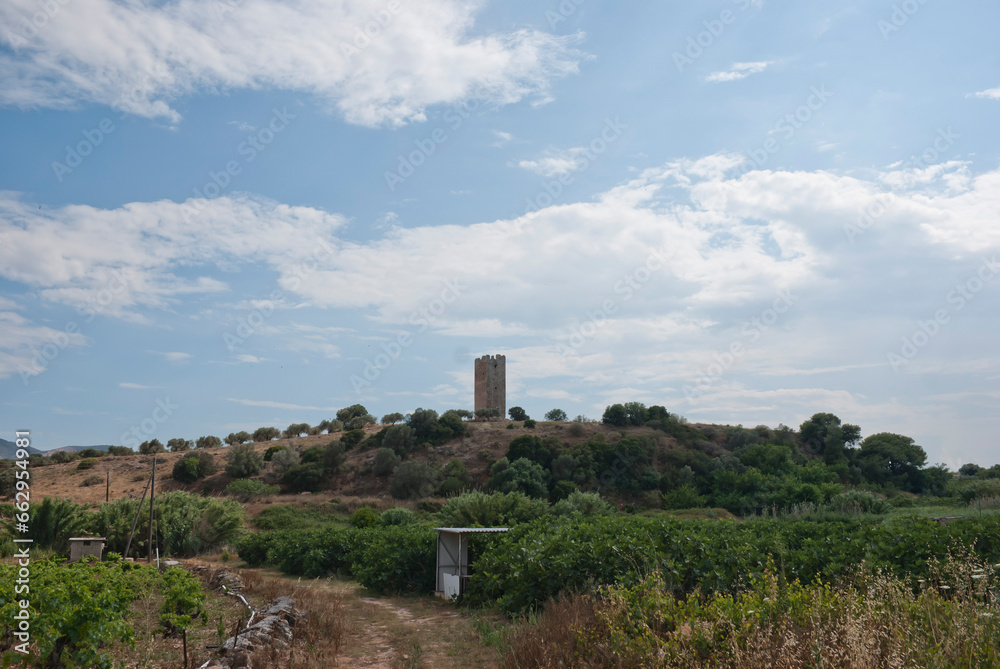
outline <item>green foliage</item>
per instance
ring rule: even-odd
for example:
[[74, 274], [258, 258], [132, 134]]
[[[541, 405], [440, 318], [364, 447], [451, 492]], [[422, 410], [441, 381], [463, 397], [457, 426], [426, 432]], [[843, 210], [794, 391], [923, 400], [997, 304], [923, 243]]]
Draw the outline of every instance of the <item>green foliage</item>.
[[380, 448], [376, 453], [373, 461], [372, 470], [375, 475], [383, 477], [392, 473], [401, 461], [400, 457], [392, 450], [388, 448]]
[[909, 492], [920, 492], [922, 487], [919, 469], [926, 463], [926, 453], [921, 447], [915, 444], [912, 438], [890, 433], [878, 433], [865, 438], [861, 443], [858, 461], [867, 480], [878, 485], [887, 485]]
[[116, 456], [123, 456], [134, 455], [135, 451], [130, 448], [123, 446], [119, 446], [113, 445], [108, 447], [107, 451], [109, 455]]
[[84, 458], [77, 463], [76, 470], [85, 470], [93, 468], [98, 462], [96, 458]]
[[342, 421], [335, 419], [331, 420], [323, 420], [316, 426], [317, 434], [326, 431], [329, 435], [343, 430], [344, 426]]
[[382, 528], [370, 534], [353, 555], [352, 571], [362, 586], [380, 594], [393, 594], [407, 592], [431, 592], [435, 586], [436, 542], [436, 532], [431, 528], [418, 525], [404, 525]]
[[605, 501], [597, 494], [574, 491], [565, 498], [553, 504], [549, 511], [552, 516], [566, 516], [577, 514], [586, 517], [612, 515], [616, 510], [613, 505]]
[[401, 413], [395, 412], [384, 415], [381, 420], [381, 425], [393, 425], [400, 422], [404, 420], [405, 416]]
[[235, 498], [241, 502], [246, 503], [260, 496], [273, 495], [277, 494], [280, 490], [279, 486], [273, 485], [269, 485], [262, 481], [255, 479], [239, 479], [229, 483], [225, 490], [225, 494]]
[[487, 484], [490, 489], [500, 492], [521, 492], [531, 497], [542, 498], [548, 496], [547, 480], [548, 474], [539, 464], [523, 457], [511, 462], [505, 457], [494, 463], [490, 468], [490, 477]]
[[526, 412], [522, 407], [518, 406], [514, 406], [508, 409], [508, 413], [511, 420], [518, 421], [522, 421], [527, 420], [528, 416]]
[[395, 470], [390, 485], [390, 492], [395, 499], [418, 499], [432, 495], [439, 487], [443, 481], [443, 477], [439, 471], [425, 462], [411, 461], [399, 465]]
[[40, 504], [34, 503], [28, 507], [29, 519], [28, 523], [29, 529], [27, 533], [14, 533], [13, 519], [4, 521], [4, 526], [9, 534], [33, 540], [32, 549], [50, 549], [60, 554], [68, 554], [68, 538], [75, 536], [80, 536], [88, 532], [90, 518], [82, 506], [76, 504], [68, 499], [46, 497]]
[[826, 509], [839, 513], [864, 514], [884, 514], [889, 512], [892, 507], [887, 501], [874, 495], [869, 492], [853, 490], [849, 490], [832, 497], [826, 505]]
[[258, 475], [263, 470], [263, 459], [255, 450], [253, 444], [237, 444], [229, 447], [226, 458], [227, 462], [224, 473], [233, 478], [246, 478]]
[[288, 447], [276, 445], [267, 448], [263, 456], [263, 462], [270, 462], [272, 459], [275, 453], [286, 450]]
[[603, 424], [621, 427], [628, 425], [629, 417], [625, 407], [621, 404], [613, 404], [606, 407], [602, 419]]
[[289, 487], [292, 492], [315, 492], [324, 488], [329, 480], [322, 462], [313, 462], [293, 465], [288, 468], [283, 475], [281, 480]]
[[197, 619], [203, 624], [207, 623], [208, 617], [205, 605], [206, 597], [197, 578], [181, 567], [169, 567], [162, 573], [160, 586], [162, 597], [160, 621], [165, 635], [172, 636], [192, 626]]
[[535, 428], [537, 424], [535, 420], [529, 418], [524, 421], [523, 426], [527, 429], [533, 429]]
[[[0, 564], [0, 636], [9, 640], [4, 645], [4, 664], [17, 663], [34, 666], [110, 669], [114, 660], [107, 652], [108, 641], [112, 639], [134, 645], [133, 627], [128, 619], [133, 600], [147, 594], [159, 577], [153, 568], [114, 561], [99, 562], [85, 561], [68, 564], [36, 559], [31, 562], [30, 596], [15, 592], [18, 568], [17, 564]], [[32, 652], [27, 657], [8, 650], [16, 624], [14, 613], [21, 610], [19, 603], [22, 599], [29, 604], [27, 609], [31, 626]]]
[[167, 446], [171, 452], [183, 452], [188, 450], [193, 446], [193, 442], [182, 438], [176, 438], [168, 440]]
[[441, 444], [452, 438], [458, 437], [465, 433], [467, 425], [455, 411], [449, 411], [439, 418], [437, 412], [433, 410], [418, 408], [407, 418], [407, 424], [414, 430], [417, 443]]
[[165, 452], [166, 450], [159, 440], [154, 439], [150, 441], [145, 441], [140, 445], [139, 450], [140, 454], [152, 454]]
[[213, 455], [204, 451], [200, 451], [189, 456], [184, 457], [177, 461], [173, 468], [172, 475], [175, 480], [185, 483], [192, 483], [197, 480], [216, 473], [219, 470]]
[[[270, 468], [270, 473], [279, 479], [285, 476], [287, 472], [295, 466], [299, 464], [301, 459], [298, 451], [293, 449], [282, 448], [271, 455]], [[265, 453], [265, 460], [268, 460]]]
[[438, 514], [439, 521], [443, 526], [456, 527], [486, 527], [507, 526], [540, 518], [548, 510], [548, 504], [543, 500], [530, 498], [522, 493], [518, 492], [488, 494], [480, 492], [470, 492], [451, 499], [445, 505]]
[[357, 418], [362, 418], [370, 414], [368, 411], [363, 405], [356, 404], [351, 406], [338, 410], [336, 415], [337, 419], [346, 425], [350, 420]]
[[332, 526], [342, 526], [346, 524], [346, 520], [334, 513], [334, 505], [327, 504], [302, 506], [286, 504], [273, 504], [265, 507], [254, 517], [252, 522], [258, 529], [265, 530], [288, 529], [315, 529]]
[[663, 495], [664, 508], [669, 509], [687, 509], [704, 507], [706, 504], [706, 499], [700, 495], [695, 487], [690, 484], [685, 484]]
[[512, 439], [505, 456], [510, 462], [521, 458], [525, 458], [538, 464], [543, 468], [549, 468], [554, 456], [554, 452], [558, 447], [558, 441], [551, 443], [533, 435], [523, 435]]
[[567, 421], [567, 415], [565, 411], [561, 409], [556, 408], [549, 411], [545, 414], [545, 419], [548, 421]]
[[416, 430], [408, 425], [394, 425], [386, 429], [382, 441], [382, 447], [390, 450], [394, 453], [401, 459], [406, 457], [412, 450], [416, 444]]
[[373, 527], [379, 524], [380, 516], [378, 512], [373, 507], [364, 506], [357, 509], [352, 515], [349, 522], [351, 527], [360, 528], [364, 528]]
[[448, 462], [443, 469], [442, 472], [444, 479], [439, 488], [438, 493], [443, 496], [451, 496], [461, 492], [468, 488], [471, 483], [471, 478], [462, 462], [456, 458]]
[[572, 493], [578, 490], [578, 486], [570, 480], [559, 480], [552, 485], [549, 496], [549, 501], [554, 504], [566, 498]]
[[624, 406], [629, 425], [636, 426], [645, 425], [649, 418], [649, 413], [645, 405], [639, 402], [626, 402]]
[[293, 423], [286, 428], [282, 434], [282, 438], [293, 438], [298, 437], [303, 434], [309, 434], [311, 429], [308, 423]]
[[379, 524], [382, 526], [390, 526], [407, 525], [416, 522], [416, 518], [410, 509], [403, 507], [393, 507], [383, 512], [379, 518]]
[[81, 487], [89, 487], [100, 484], [105, 483], [106, 480], [104, 476], [97, 474], [86, 477], [82, 483], [81, 481]]
[[275, 427], [261, 427], [253, 432], [252, 438], [254, 442], [266, 442], [280, 437], [281, 431]]
[[365, 433], [363, 429], [352, 429], [341, 436], [340, 440], [345, 450], [350, 450], [359, 444], [365, 437]]
[[253, 436], [249, 432], [243, 431], [231, 433], [225, 438], [225, 443], [230, 446], [243, 443], [254, 440]]
[[199, 437], [195, 442], [196, 448], [201, 449], [221, 447], [222, 443], [221, 438], [211, 435]]
[[[189, 557], [230, 542], [237, 537], [243, 527], [243, 508], [235, 501], [204, 497], [180, 491], [157, 494], [154, 503], [154, 540], [159, 547], [161, 556]], [[123, 554], [139, 501], [138, 499], [119, 499], [101, 505], [97, 512], [90, 515], [88, 531], [106, 537], [108, 541], [107, 550]], [[148, 552], [148, 514], [140, 512], [132, 544], [133, 556], [145, 556]], [[148, 498], [144, 503], [144, 511], [148, 509]]]

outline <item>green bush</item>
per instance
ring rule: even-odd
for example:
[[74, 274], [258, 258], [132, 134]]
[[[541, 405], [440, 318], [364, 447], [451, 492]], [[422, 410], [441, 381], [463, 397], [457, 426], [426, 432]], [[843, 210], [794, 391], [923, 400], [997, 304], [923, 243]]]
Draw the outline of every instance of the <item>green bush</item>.
[[252, 444], [237, 444], [229, 447], [227, 455], [227, 464], [225, 468], [225, 473], [232, 478], [249, 478], [257, 475], [263, 470], [263, 460], [261, 456], [257, 454]]
[[172, 473], [174, 479], [180, 482], [189, 484], [217, 472], [218, 468], [213, 455], [204, 451], [200, 451], [184, 457], [175, 462]]
[[382, 447], [392, 451], [400, 458], [405, 458], [412, 450], [416, 443], [416, 431], [408, 425], [394, 425], [386, 429], [382, 442]]
[[340, 440], [342, 443], [345, 450], [350, 450], [359, 444], [365, 437], [365, 433], [363, 429], [353, 429], [343, 434]]
[[393, 526], [410, 524], [416, 522], [416, 518], [410, 509], [403, 507], [394, 507], [383, 512], [379, 518], [379, 524], [383, 526]]
[[263, 458], [264, 462], [270, 462], [276, 452], [277, 453], [286, 450], [287, 446], [279, 446], [275, 445], [268, 448], [265, 452]]
[[395, 470], [390, 485], [390, 494], [397, 499], [418, 499], [432, 495], [439, 487], [443, 481], [443, 477], [439, 471], [432, 466], [424, 462], [410, 461], [399, 465]]
[[324, 488], [329, 480], [322, 464], [317, 462], [293, 465], [282, 475], [282, 481], [294, 492], [315, 492]]
[[33, 539], [32, 549], [50, 549], [60, 554], [67, 554], [69, 546], [68, 541], [70, 537], [83, 535], [88, 533], [92, 518], [82, 505], [78, 505], [68, 499], [50, 498], [46, 497], [39, 503], [31, 504], [28, 509], [29, 517], [27, 534], [15, 532], [13, 519], [3, 521], [9, 534], [23, 538]]
[[109, 455], [116, 456], [124, 456], [133, 455], [137, 453], [130, 448], [123, 446], [119, 446], [113, 445], [108, 447], [107, 451]]
[[376, 510], [368, 506], [364, 506], [357, 509], [351, 516], [349, 523], [352, 527], [359, 528], [366, 528], [373, 527], [379, 524], [380, 516]]
[[439, 521], [443, 526], [456, 527], [488, 527], [507, 526], [534, 520], [541, 517], [548, 510], [548, 504], [542, 500], [530, 498], [520, 492], [487, 494], [480, 492], [470, 492], [451, 499], [444, 506], [438, 514]]
[[542, 498], [548, 495], [547, 482], [548, 474], [541, 465], [526, 458], [522, 457], [511, 462], [505, 457], [494, 463], [490, 469], [490, 477], [487, 483], [488, 487], [499, 492], [521, 492], [532, 497]]
[[535, 428], [537, 424], [535, 420], [529, 418], [525, 420], [523, 424], [524, 428], [529, 429], [533, 429]]
[[849, 490], [835, 496], [825, 505], [826, 509], [839, 513], [845, 513], [860, 514], [864, 513], [875, 514], [884, 514], [889, 512], [892, 507], [887, 501], [868, 492], [853, 490]]
[[377, 476], [385, 477], [392, 473], [401, 461], [400, 457], [392, 450], [388, 448], [380, 448], [375, 455], [372, 466], [372, 472]]
[[93, 468], [98, 462], [96, 458], [84, 458], [77, 463], [76, 470], [85, 470]]
[[435, 587], [436, 533], [433, 528], [416, 525], [405, 525], [384, 528], [370, 534], [355, 552], [352, 570], [361, 586], [380, 594], [392, 594], [408, 592], [430, 593]]
[[200, 449], [221, 447], [222, 443], [221, 438], [211, 435], [199, 437], [195, 442], [196, 448]]
[[83, 482], [81, 483], [81, 487], [89, 487], [100, 484], [105, 483], [106, 480], [105, 477], [98, 474], [94, 474], [85, 478]]
[[611, 515], [616, 511], [615, 507], [601, 498], [599, 494], [576, 491], [570, 494], [564, 499], [552, 505], [549, 511], [554, 516], [566, 516], [574, 514], [579, 514], [585, 517]]
[[269, 485], [262, 481], [255, 479], [239, 479], [229, 483], [225, 490], [225, 494], [235, 498], [244, 503], [248, 502], [257, 497], [277, 494], [280, 490], [279, 486], [273, 485]]

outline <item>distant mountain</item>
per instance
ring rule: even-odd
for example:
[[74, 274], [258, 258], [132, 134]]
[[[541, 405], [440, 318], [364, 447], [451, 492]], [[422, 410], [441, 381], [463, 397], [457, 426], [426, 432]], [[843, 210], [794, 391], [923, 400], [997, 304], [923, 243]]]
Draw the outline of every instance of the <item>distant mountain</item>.
[[[17, 448], [14, 442], [0, 438], [0, 458], [5, 459], [15, 459]], [[29, 446], [28, 451], [31, 453], [42, 453], [42, 451]]]
[[94, 445], [92, 446], [67, 446], [49, 450], [44, 452], [45, 455], [50, 455], [57, 452], [75, 452], [87, 449], [92, 449], [106, 452], [110, 445]]

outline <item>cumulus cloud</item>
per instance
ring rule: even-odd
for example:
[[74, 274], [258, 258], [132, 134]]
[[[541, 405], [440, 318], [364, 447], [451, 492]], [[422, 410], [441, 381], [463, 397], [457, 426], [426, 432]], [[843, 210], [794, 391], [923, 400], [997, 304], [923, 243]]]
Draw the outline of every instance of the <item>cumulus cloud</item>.
[[552, 80], [576, 72], [582, 55], [574, 47], [580, 36], [561, 37], [528, 28], [504, 33], [476, 34], [473, 23], [480, 4], [449, 0], [430, 0], [418, 3], [363, 0], [340, 2], [257, 0], [170, 0], [160, 3], [119, 0], [79, 0], [58, 4], [58, 10], [40, 28], [30, 29], [30, 19], [39, 9], [34, 0], [9, 0], [0, 4], [0, 23], [12, 28], [0, 33], [7, 50], [0, 54], [0, 103], [25, 107], [69, 108], [84, 103], [108, 104], [130, 113], [176, 123], [181, 117], [172, 104], [176, 99], [201, 91], [235, 89], [282, 89], [312, 94], [353, 123], [368, 126], [395, 126], [424, 119], [427, 106], [456, 102], [474, 95], [499, 105], [530, 98], [547, 101]]
[[531, 160], [522, 160], [518, 162], [518, 167], [525, 169], [545, 177], [551, 177], [570, 173], [586, 165], [588, 160], [586, 157], [587, 149], [583, 147], [574, 147], [567, 150], [552, 152], [542, 157]]
[[1000, 87], [995, 88], [981, 91], [974, 93], [975, 97], [989, 99], [1000, 99]]
[[773, 64], [773, 61], [759, 61], [755, 62], [735, 62], [729, 70], [716, 72], [711, 74], [706, 77], [706, 81], [713, 83], [721, 83], [739, 80], [743, 79], [753, 74], [762, 72], [769, 66]]

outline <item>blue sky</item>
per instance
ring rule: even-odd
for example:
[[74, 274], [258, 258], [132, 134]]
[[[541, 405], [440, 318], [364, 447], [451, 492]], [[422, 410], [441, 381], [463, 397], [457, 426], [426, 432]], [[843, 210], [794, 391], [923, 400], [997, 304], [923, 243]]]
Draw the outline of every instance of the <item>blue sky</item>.
[[750, 0], [691, 3], [529, 2], [189, 0], [151, 3], [104, 0], [7, 0], [0, 13], [0, 427], [32, 430], [38, 448], [197, 436], [331, 418], [336, 409], [360, 401], [374, 413], [472, 407], [472, 359], [488, 352], [508, 355], [508, 402], [538, 417], [553, 407], [598, 418], [607, 403], [635, 400], [664, 405], [692, 421], [796, 426], [815, 412], [831, 411], [869, 434], [886, 430], [913, 436], [935, 463], [997, 462], [1000, 360], [997, 352], [1000, 227], [1000, 52], [994, 35], [1000, 10], [994, 3], [883, 2], [802, 3]]

